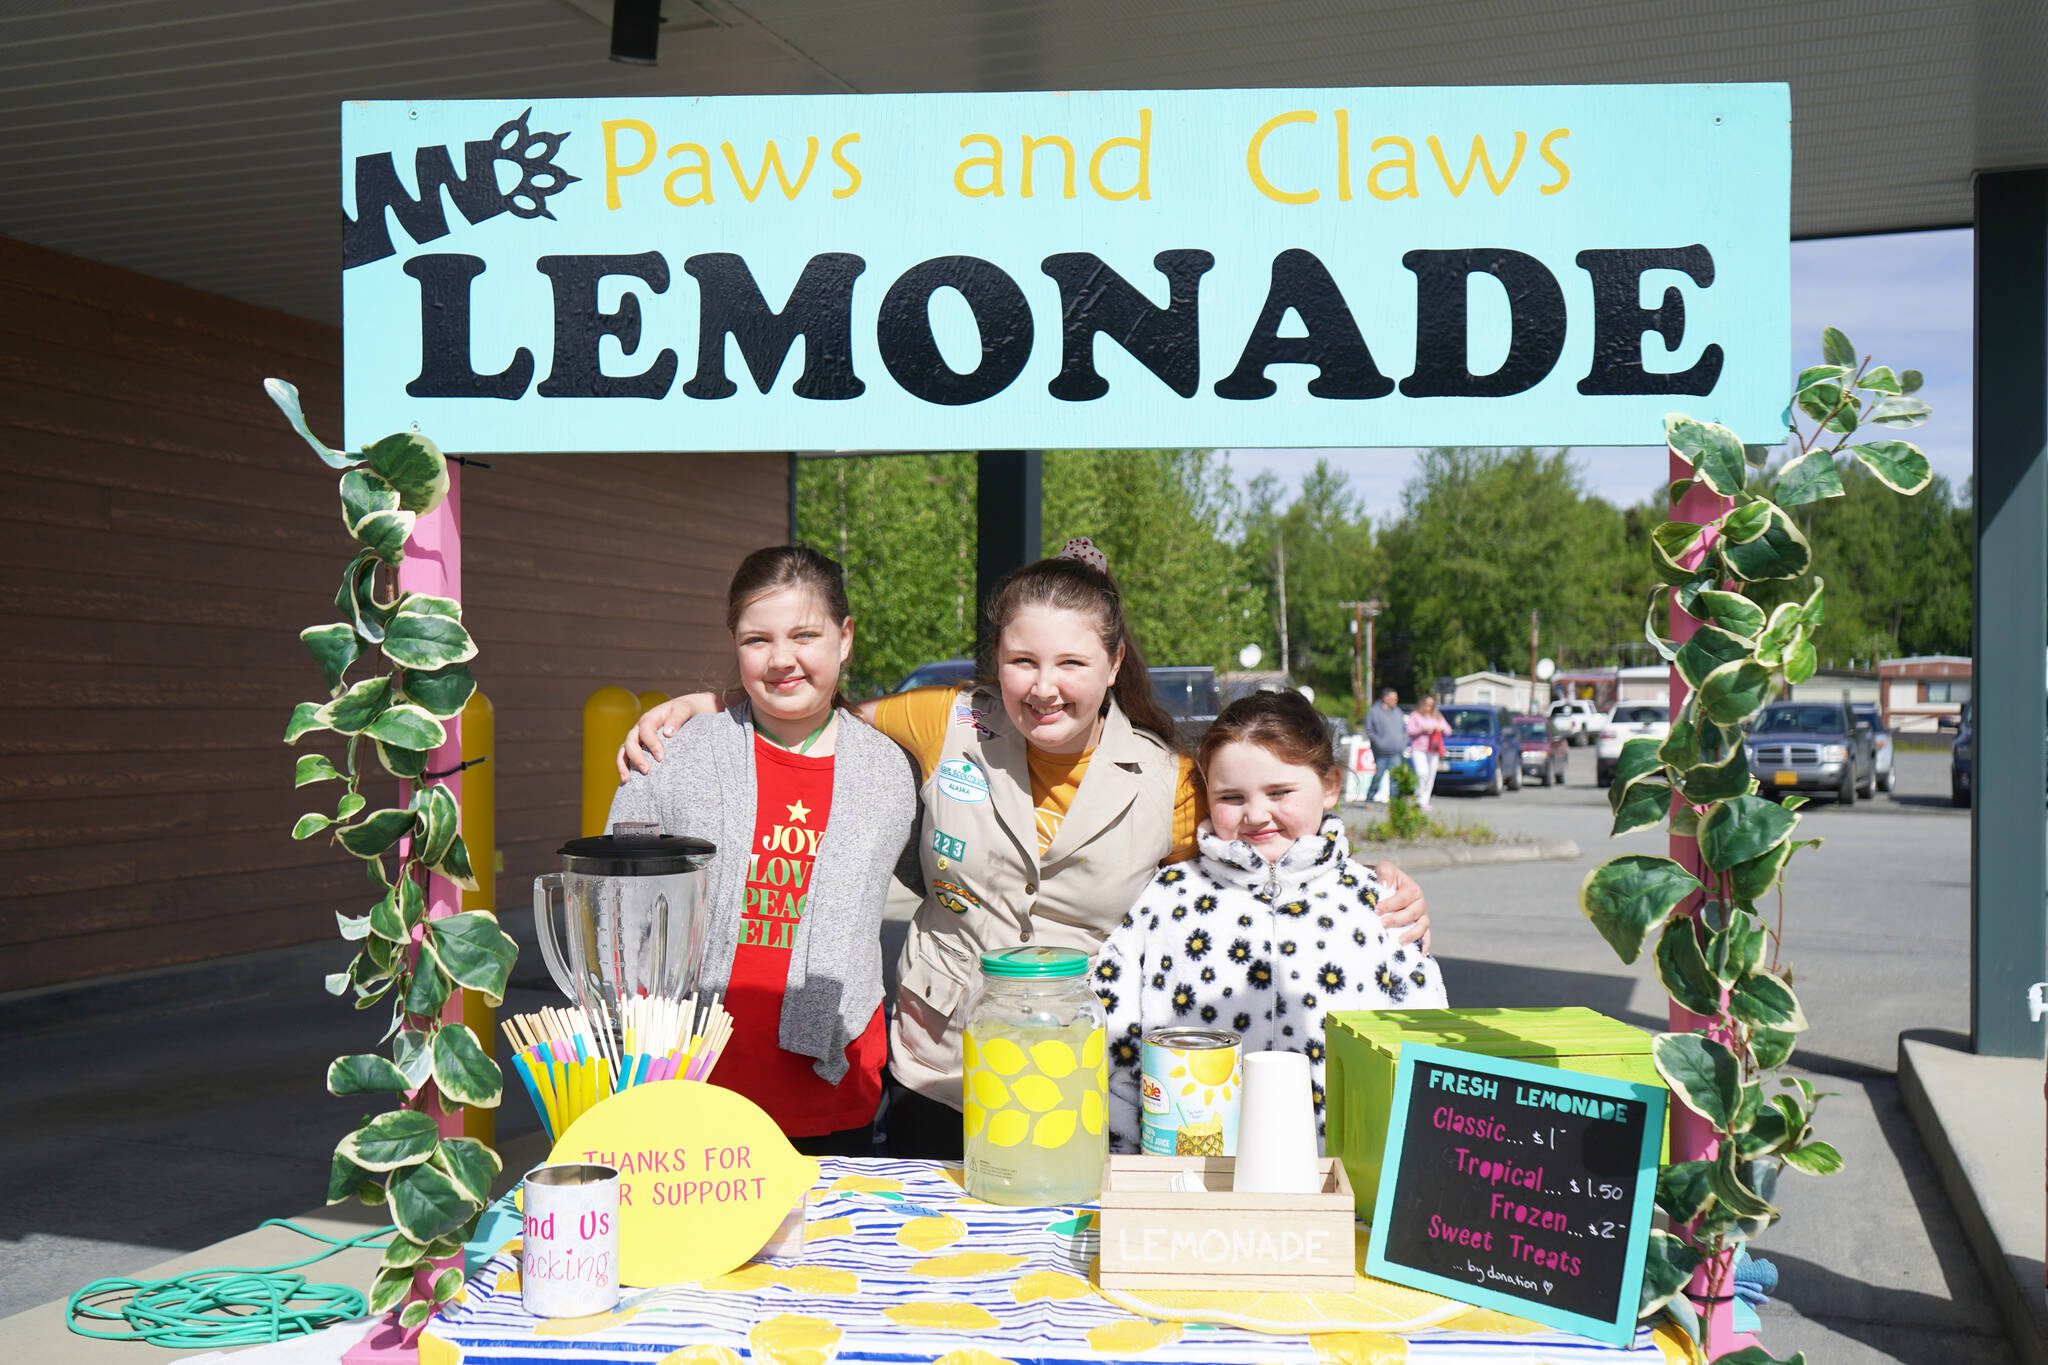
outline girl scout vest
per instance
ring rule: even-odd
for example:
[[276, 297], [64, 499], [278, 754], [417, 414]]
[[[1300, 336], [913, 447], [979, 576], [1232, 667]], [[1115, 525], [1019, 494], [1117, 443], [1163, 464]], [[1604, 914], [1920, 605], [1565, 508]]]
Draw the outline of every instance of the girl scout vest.
[[1041, 856], [1024, 740], [1005, 715], [999, 693], [991, 689], [956, 693], [941, 760], [922, 788], [923, 817], [917, 839], [927, 893], [913, 921], [899, 963], [897, 1006], [891, 1028], [891, 1066], [900, 1083], [957, 1109], [962, 1106], [960, 1032], [968, 999], [980, 983], [980, 953], [1029, 944], [1078, 948], [1092, 955], [1122, 919], [1171, 848], [1179, 760], [1163, 741], [1132, 726], [1112, 700], [1099, 742], [1056, 835]]

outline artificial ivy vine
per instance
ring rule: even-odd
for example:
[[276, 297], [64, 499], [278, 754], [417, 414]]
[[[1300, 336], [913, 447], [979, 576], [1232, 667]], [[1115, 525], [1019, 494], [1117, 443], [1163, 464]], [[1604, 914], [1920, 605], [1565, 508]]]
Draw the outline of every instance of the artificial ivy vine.
[[[1653, 1045], [1655, 1064], [1676, 1099], [1711, 1123], [1718, 1139], [1715, 1157], [1670, 1165], [1660, 1174], [1655, 1199], [1672, 1229], [1652, 1231], [1642, 1294], [1641, 1316], [1667, 1315], [1686, 1331], [1701, 1362], [1713, 1349], [1686, 1288], [1704, 1264], [1710, 1303], [1729, 1294], [1732, 1250], [1777, 1222], [1776, 1184], [1785, 1166], [1821, 1176], [1844, 1166], [1837, 1148], [1813, 1135], [1812, 1121], [1822, 1095], [1803, 1079], [1778, 1077], [1806, 1024], [1783, 957], [1784, 875], [1792, 854], [1821, 841], [1795, 838], [1803, 797], [1763, 797], [1750, 770], [1744, 726], [1784, 688], [1808, 680], [1817, 669], [1813, 637], [1823, 620], [1823, 584], [1817, 579], [1811, 596], [1766, 610], [1750, 596], [1755, 584], [1799, 578], [1811, 569], [1812, 549], [1786, 509], [1844, 495], [1837, 457], [1852, 456], [1897, 494], [1916, 495], [1932, 480], [1929, 463], [1917, 446], [1890, 438], [1849, 445], [1860, 429], [1909, 429], [1928, 419], [1918, 371], [1874, 367], [1833, 327], [1822, 338], [1824, 362], [1800, 373], [1792, 404], [1813, 423], [1810, 432], [1792, 419], [1797, 453], [1771, 476], [1764, 471], [1768, 448], [1745, 447], [1728, 428], [1675, 414], [1667, 419], [1667, 442], [1694, 470], [1669, 489], [1674, 507], [1697, 482], [1734, 504], [1711, 522], [1666, 521], [1651, 534], [1651, 552], [1661, 584], [1649, 598], [1645, 635], [1691, 689], [1666, 738], [1632, 738], [1620, 754], [1609, 795], [1615, 836], [1661, 824], [1698, 844], [1690, 864], [1662, 856], [1623, 855], [1594, 870], [1580, 887], [1580, 907], [1624, 963], [1635, 963], [1654, 929], [1656, 975], [1673, 1001], [1708, 1022], [1691, 1032], [1658, 1034]], [[1683, 645], [1666, 637], [1661, 626], [1673, 604], [1700, 623]], [[1770, 1361], [1758, 1347], [1714, 1357], [1731, 1365]], [[1776, 898], [1769, 917], [1757, 907]]]
[[[427, 919], [426, 878], [437, 873], [463, 889], [476, 889], [456, 799], [425, 765], [477, 686], [467, 665], [477, 652], [454, 599], [418, 593], [379, 594], [379, 574], [392, 579], [417, 520], [440, 506], [450, 489], [446, 459], [431, 441], [414, 434], [389, 435], [355, 456], [328, 447], [310, 432], [294, 385], [270, 378], [265, 390], [326, 465], [337, 470], [343, 526], [360, 547], [343, 572], [334, 604], [346, 619], [300, 632], [322, 675], [327, 700], [298, 703], [284, 733], [287, 744], [318, 731], [345, 738], [341, 763], [319, 753], [297, 759], [295, 787], [339, 780], [344, 787], [331, 812], [302, 814], [291, 832], [296, 840], [323, 833], [362, 862], [377, 898], [361, 916], [336, 913], [341, 936], [360, 947], [347, 969], [326, 978], [330, 994], [353, 994], [358, 1010], [389, 1003], [388, 1056], [370, 1053], [337, 1058], [326, 1075], [331, 1094], [400, 1097], [401, 1107], [367, 1117], [334, 1151], [326, 1199], [385, 1205], [396, 1228], [369, 1294], [373, 1313], [400, 1306], [403, 1327], [417, 1328], [462, 1286], [458, 1256], [488, 1202], [502, 1162], [492, 1148], [473, 1138], [440, 1135], [438, 1121], [456, 1106], [495, 1107], [501, 1099], [503, 1076], [484, 1041], [464, 1024], [443, 1021], [443, 1009], [455, 989], [470, 989], [499, 1005], [518, 949], [487, 910]], [[373, 810], [363, 788], [371, 752], [385, 774], [414, 784], [409, 803]]]

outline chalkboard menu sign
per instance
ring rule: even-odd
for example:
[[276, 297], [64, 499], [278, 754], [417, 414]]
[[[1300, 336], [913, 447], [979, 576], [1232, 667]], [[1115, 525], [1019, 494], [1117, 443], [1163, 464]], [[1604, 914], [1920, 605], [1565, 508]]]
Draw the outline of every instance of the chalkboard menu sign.
[[1667, 1093], [1657, 1087], [1422, 1044], [1407, 1044], [1400, 1057], [1366, 1270], [1374, 1276], [1570, 1330], [1609, 1344], [1627, 1345], [1634, 1337]]

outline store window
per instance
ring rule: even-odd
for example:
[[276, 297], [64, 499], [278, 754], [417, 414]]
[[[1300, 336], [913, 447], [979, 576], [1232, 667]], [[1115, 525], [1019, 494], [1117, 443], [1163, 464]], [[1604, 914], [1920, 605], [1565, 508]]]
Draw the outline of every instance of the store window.
[[1928, 681], [1925, 685], [1925, 701], [1932, 703], [1955, 703], [1969, 700], [1971, 695], [1971, 680], [1940, 680]]

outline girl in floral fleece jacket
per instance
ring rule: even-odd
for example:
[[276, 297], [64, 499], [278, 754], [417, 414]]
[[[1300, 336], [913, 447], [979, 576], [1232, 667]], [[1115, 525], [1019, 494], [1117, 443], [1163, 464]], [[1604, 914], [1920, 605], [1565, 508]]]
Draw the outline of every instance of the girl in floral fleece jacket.
[[1180, 1026], [1231, 1029], [1242, 1036], [1244, 1051], [1289, 1050], [1309, 1057], [1319, 1137], [1323, 1129], [1324, 1014], [1331, 1010], [1446, 1007], [1440, 970], [1419, 944], [1403, 946], [1378, 921], [1379, 880], [1369, 866], [1352, 860], [1342, 820], [1334, 814], [1341, 776], [1326, 722], [1297, 692], [1255, 693], [1228, 706], [1203, 738], [1196, 760], [1208, 795], [1210, 817], [1197, 831], [1199, 857], [1161, 869], [1105, 944], [1095, 966], [1095, 983], [1108, 1014], [1110, 1148], [1125, 1152], [1138, 1150], [1141, 1039], [1156, 1028]]

